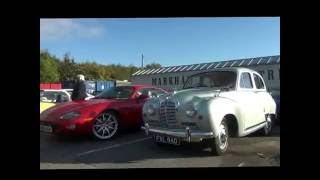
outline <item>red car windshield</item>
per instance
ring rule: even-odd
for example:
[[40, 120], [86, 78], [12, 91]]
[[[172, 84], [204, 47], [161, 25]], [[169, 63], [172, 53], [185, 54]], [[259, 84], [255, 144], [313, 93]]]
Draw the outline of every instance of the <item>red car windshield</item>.
[[134, 89], [133, 87], [129, 87], [122, 86], [118, 87], [112, 87], [104, 91], [97, 95], [94, 99], [126, 99], [130, 98], [131, 94], [133, 93]]

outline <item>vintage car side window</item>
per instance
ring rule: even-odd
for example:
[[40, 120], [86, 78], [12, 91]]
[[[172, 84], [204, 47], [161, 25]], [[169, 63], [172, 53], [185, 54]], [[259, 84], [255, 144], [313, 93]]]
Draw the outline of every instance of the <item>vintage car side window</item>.
[[240, 82], [240, 86], [241, 88], [245, 88], [252, 89], [253, 87], [253, 85], [251, 79], [250, 73], [242, 73], [241, 75]]
[[265, 86], [264, 85], [263, 81], [258, 75], [254, 74], [254, 78], [255, 84], [257, 89], [264, 89]]

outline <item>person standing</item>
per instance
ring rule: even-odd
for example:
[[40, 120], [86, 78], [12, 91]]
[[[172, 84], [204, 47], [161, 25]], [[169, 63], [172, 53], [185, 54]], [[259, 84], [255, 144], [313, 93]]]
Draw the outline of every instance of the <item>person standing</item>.
[[77, 76], [76, 83], [75, 83], [71, 98], [73, 102], [74, 101], [81, 100], [85, 100], [86, 96], [87, 98], [86, 92], [85, 79], [84, 75], [80, 75], [82, 74], [78, 75]]

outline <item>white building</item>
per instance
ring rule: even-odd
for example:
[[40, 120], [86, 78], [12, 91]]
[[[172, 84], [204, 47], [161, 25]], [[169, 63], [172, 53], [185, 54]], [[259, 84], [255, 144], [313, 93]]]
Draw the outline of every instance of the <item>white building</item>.
[[261, 74], [265, 81], [266, 85], [270, 91], [275, 92], [276, 94], [280, 93], [280, 54], [275, 56], [257, 57], [253, 58], [233, 60], [206, 63], [174, 66], [158, 68], [159, 69], [143, 69], [136, 72], [131, 76], [132, 84], [145, 84], [157, 86], [163, 88], [178, 90], [182, 89], [183, 84], [186, 80], [188, 76], [201, 72], [206, 71], [217, 68], [238, 67], [244, 67], [249, 68], [255, 70]]
[[123, 80], [123, 81], [120, 80], [116, 80], [116, 86], [125, 86], [133, 84], [127, 80]]

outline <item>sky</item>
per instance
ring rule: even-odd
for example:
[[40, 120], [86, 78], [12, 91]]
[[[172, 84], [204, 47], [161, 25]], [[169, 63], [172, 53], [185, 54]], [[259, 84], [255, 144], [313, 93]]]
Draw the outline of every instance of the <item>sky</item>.
[[211, 62], [265, 56], [280, 55], [280, 17], [241, 17], [215, 18], [124, 18], [72, 19], [40, 19], [40, 49], [46, 49], [52, 54], [59, 58], [63, 57], [66, 52], [78, 62], [94, 61], [100, 64], [117, 64], [141, 66], [141, 56], [143, 53], [144, 59], [144, 64], [158, 63], [164, 66], [170, 66]]

